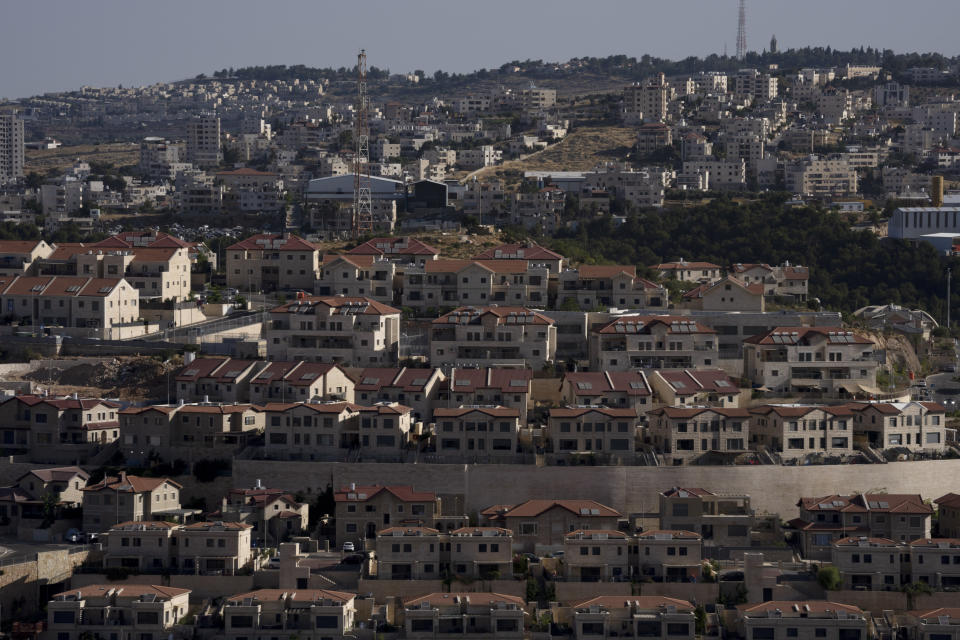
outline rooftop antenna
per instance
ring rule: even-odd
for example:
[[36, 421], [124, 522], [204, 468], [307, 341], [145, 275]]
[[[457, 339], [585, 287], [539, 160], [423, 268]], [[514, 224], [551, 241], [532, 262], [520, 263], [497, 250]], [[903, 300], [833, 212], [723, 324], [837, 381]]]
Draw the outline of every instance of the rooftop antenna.
[[354, 203], [353, 236], [355, 241], [362, 236], [372, 234], [373, 222], [372, 218], [371, 183], [369, 168], [369, 134], [367, 80], [367, 67], [365, 50], [361, 49], [358, 55], [357, 70], [357, 99], [354, 120], [355, 153], [354, 162]]
[[746, 0], [739, 0], [738, 30], [737, 37], [736, 53], [738, 60], [743, 61], [745, 58], [747, 53], [746, 32]]

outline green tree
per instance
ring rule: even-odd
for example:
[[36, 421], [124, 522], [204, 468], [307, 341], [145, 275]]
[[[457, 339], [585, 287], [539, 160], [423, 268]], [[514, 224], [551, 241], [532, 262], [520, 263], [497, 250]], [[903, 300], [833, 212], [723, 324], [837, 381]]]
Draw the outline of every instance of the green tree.
[[817, 573], [817, 581], [820, 586], [827, 590], [835, 590], [839, 589], [841, 582], [840, 574], [837, 568], [833, 566], [824, 566], [819, 569]]

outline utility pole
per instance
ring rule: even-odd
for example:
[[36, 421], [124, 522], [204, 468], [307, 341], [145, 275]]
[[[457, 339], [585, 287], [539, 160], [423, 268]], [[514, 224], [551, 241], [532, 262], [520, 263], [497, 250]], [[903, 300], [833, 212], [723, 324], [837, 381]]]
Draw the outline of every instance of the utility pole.
[[947, 269], [947, 279], [946, 302], [946, 327], [949, 333], [951, 323], [951, 308], [950, 310], [951, 302], [951, 269], [949, 266]]

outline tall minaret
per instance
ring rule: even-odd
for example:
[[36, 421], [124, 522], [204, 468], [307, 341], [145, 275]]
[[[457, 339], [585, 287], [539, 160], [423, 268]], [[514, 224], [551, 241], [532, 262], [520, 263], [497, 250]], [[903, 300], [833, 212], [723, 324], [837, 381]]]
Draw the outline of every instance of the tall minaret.
[[774, 34], [771, 39], [770, 44], [770, 53], [777, 53], [778, 51], [777, 44], [777, 40], [775, 34]]

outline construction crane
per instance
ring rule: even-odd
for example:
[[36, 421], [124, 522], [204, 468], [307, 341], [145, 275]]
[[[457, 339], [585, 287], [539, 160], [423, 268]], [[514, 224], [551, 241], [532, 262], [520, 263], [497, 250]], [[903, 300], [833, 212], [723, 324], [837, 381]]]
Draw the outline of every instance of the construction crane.
[[354, 166], [354, 186], [353, 237], [355, 241], [363, 236], [373, 234], [373, 220], [370, 171], [369, 166], [369, 123], [367, 85], [367, 67], [365, 50], [362, 49], [358, 55], [357, 70], [357, 97], [354, 118], [354, 139], [355, 143]]

